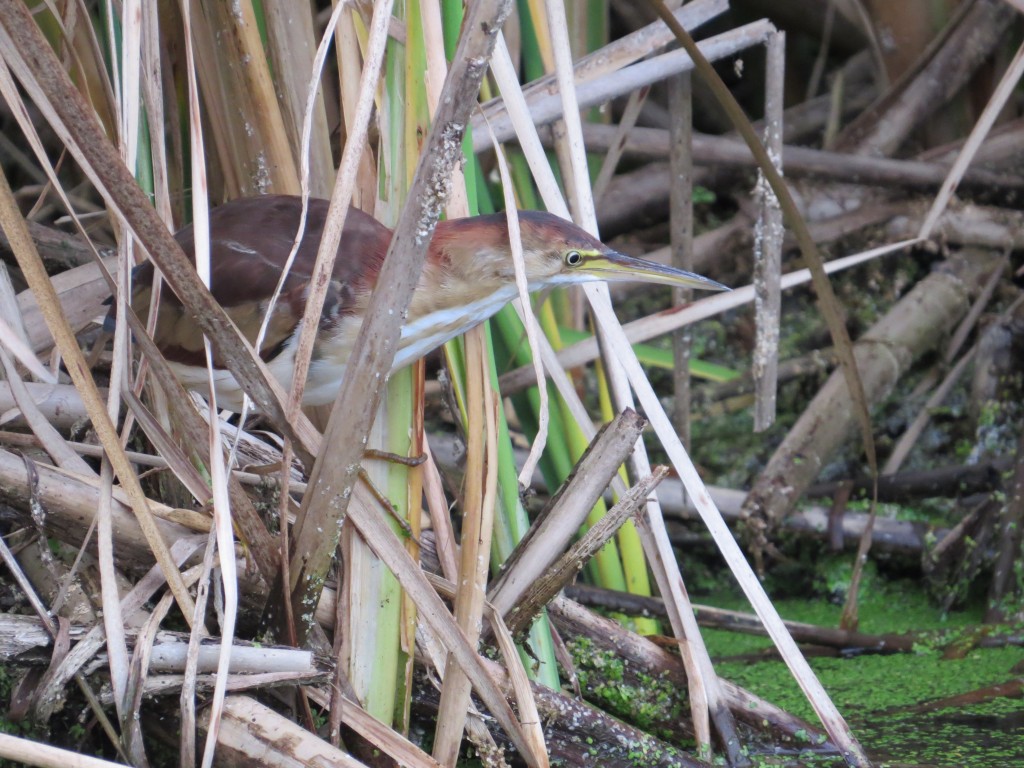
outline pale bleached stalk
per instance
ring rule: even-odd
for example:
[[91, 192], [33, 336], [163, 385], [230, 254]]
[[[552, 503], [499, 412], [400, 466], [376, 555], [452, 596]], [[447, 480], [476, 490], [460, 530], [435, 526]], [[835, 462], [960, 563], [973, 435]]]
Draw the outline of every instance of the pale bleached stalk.
[[57, 384], [57, 378], [41, 364], [36, 356], [17, 332], [0, 316], [0, 346], [4, 347], [16, 359], [39, 381], [49, 384]]
[[[227, 491], [227, 473], [220, 431], [216, 426], [218, 421], [212, 345], [208, 337], [203, 336], [209, 389], [208, 402], [210, 427], [208, 431], [214, 529], [211, 535], [218, 551], [226, 554], [220, 560], [220, 577], [223, 585], [224, 609], [221, 619], [220, 635], [222, 643], [217, 676], [209, 715], [209, 726], [202, 759], [202, 768], [208, 768], [212, 765], [221, 715], [223, 711], [230, 657], [230, 648], [233, 641], [239, 601], [234, 544], [234, 534], [230, 502]], [[197, 272], [206, 287], [210, 287], [210, 252], [208, 190], [205, 163], [206, 158], [202, 130], [192, 37], [190, 3], [182, 2], [188, 87], [193, 215], [194, 251]], [[201, 601], [197, 601], [197, 613], [193, 621], [193, 640], [197, 642], [202, 624]], [[201, 594], [206, 588], [208, 570], [204, 570], [204, 579], [200, 587]], [[186, 756], [183, 748], [181, 759], [192, 765], [192, 754]], [[182, 732], [184, 740], [186, 730], [183, 723]], [[189, 723], [189, 732], [195, 726]]]
[[[211, 728], [208, 733], [202, 761], [203, 768], [208, 768], [212, 765], [216, 743], [215, 725], [219, 725], [226, 689], [231, 651], [239, 605], [239, 595], [237, 573], [237, 562], [234, 556], [234, 533], [227, 487], [227, 473], [224, 454], [220, 439], [220, 431], [214, 427], [209, 430], [210, 438], [209, 450], [211, 461], [211, 489], [213, 493], [214, 524], [218, 551], [227, 555], [220, 558], [220, 576], [223, 586], [224, 609], [221, 618], [220, 635], [221, 645], [213, 699], [210, 709]], [[207, 354], [211, 372], [211, 389], [210, 408], [211, 422], [216, 420], [216, 404], [212, 386], [212, 363], [208, 339]]]
[[37, 406], [13, 362], [0, 343], [0, 364], [17, 406], [31, 429], [52, 459], [63, 469], [86, 476], [95, 476], [95, 472], [89, 464], [79, 457], [70, 447], [55, 427], [48, 422]]
[[[578, 107], [583, 108], [598, 105], [673, 75], [692, 70], [695, 64], [683, 50], [663, 54], [609, 73], [598, 79], [581, 84], [575, 88]], [[775, 28], [769, 21], [761, 20], [699, 42], [700, 50], [712, 62], [737, 54], [746, 49], [763, 43]], [[530, 114], [535, 125], [544, 125], [564, 116], [560, 94], [542, 91], [528, 101]], [[489, 112], [489, 120], [499, 141], [506, 141], [516, 136], [509, 114]], [[487, 137], [477, 132], [481, 118], [475, 118], [471, 124], [474, 129], [473, 148], [477, 151], [488, 148]]]
[[[194, 256], [196, 269], [205, 285], [210, 284], [209, 227], [205, 166], [196, 157], [196, 152], [203, 153], [203, 140], [200, 130], [196, 147], [196, 130], [199, 119], [198, 93], [193, 55], [190, 0], [180, 0], [184, 29], [189, 112], [189, 134], [193, 147], [191, 172], [200, 176], [192, 181], [201, 183], [201, 187], [193, 198]], [[203, 560], [203, 574], [196, 595], [195, 613], [192, 620], [190, 638], [190, 660], [186, 665], [180, 696], [179, 768], [194, 768], [196, 748], [196, 722], [195, 685], [198, 642], [205, 634], [205, 628], [200, 629], [203, 620], [195, 618], [205, 614], [210, 572], [214, 555], [215, 534], [211, 530]], [[213, 401], [215, 396], [211, 381], [211, 397], [208, 421], [212, 424], [218, 419]], [[209, 373], [211, 366], [208, 339], [204, 338], [204, 352]], [[215, 733], [218, 723], [214, 719], [210, 730]], [[215, 431], [210, 427], [208, 432]]]
[[123, 738], [126, 742], [126, 751], [133, 755], [139, 754], [142, 759], [133, 761], [137, 765], [145, 765], [144, 745], [138, 714], [141, 710], [142, 700], [145, 693], [149, 669], [150, 655], [161, 624], [174, 604], [173, 595], [166, 593], [161, 598], [137, 634], [126, 689], [126, 709], [133, 714], [133, 724], [131, 728], [126, 728]]
[[335, 183], [310, 283], [311, 287], [300, 326], [301, 330], [295, 354], [295, 361], [288, 412], [294, 415], [300, 408], [320, 316], [330, 282], [327, 278], [331, 273], [339, 245], [350, 201], [355, 190], [360, 159], [366, 144], [370, 117], [373, 109], [377, 83], [385, 50], [393, 0], [376, 0], [354, 118], [354, 129], [349, 131]]
[[[124, 729], [139, 727], [130, 719], [131, 713], [127, 711], [125, 698], [129, 663], [123, 618], [119, 609], [119, 588], [114, 567], [113, 535], [110, 514], [113, 474], [109, 460], [104, 456], [101, 469], [101, 493], [97, 516], [97, 543], [99, 559], [101, 595], [104, 608], [102, 617], [105, 628], [112, 686], [115, 694], [116, 709]], [[118, 291], [118, 311], [122, 320], [115, 332], [110, 379], [112, 385], [107, 390], [107, 412], [112, 422], [116, 423], [120, 408], [120, 383], [127, 374], [128, 344], [127, 323], [123, 322], [126, 292]], [[123, 236], [118, 250], [119, 278], [127, 280], [132, 259], [131, 235], [122, 227]], [[141, 739], [125, 739], [127, 743], [141, 745]], [[133, 755], [133, 759], [138, 759], [140, 755]]]
[[[131, 754], [133, 762], [145, 761], [138, 721], [130, 710], [127, 694], [130, 665], [116, 571], [111, 516], [113, 469], [108, 459], [104, 458], [101, 465], [101, 492], [97, 518], [97, 544], [103, 614], [110, 673], [116, 708], [122, 729], [122, 741]], [[113, 49], [118, 37], [113, 35], [113, 4], [108, 5], [107, 20], [110, 34], [112, 76], [119, 120], [119, 147], [122, 160], [129, 169], [136, 168], [139, 124], [139, 64], [141, 56], [141, 8], [137, 0], [126, 0], [123, 6], [121, 50]], [[122, 321], [116, 329], [110, 378], [113, 385], [108, 389], [107, 411], [111, 421], [116, 423], [120, 409], [120, 383], [126, 375], [128, 335], [124, 315], [126, 291], [120, 291], [117, 309]], [[120, 233], [118, 252], [119, 279], [126, 288], [133, 260], [133, 238], [116, 214], [117, 229]], [[120, 56], [120, 68], [116, 66]]]
[[[646, 508], [647, 525], [640, 525], [638, 530], [656, 579], [666, 601], [672, 626], [679, 643], [679, 649], [687, 667], [692, 721], [699, 752], [711, 755], [711, 713], [723, 711], [717, 680], [695, 618], [664, 527], [656, 495], [652, 493]], [[556, 57], [556, 76], [559, 83], [576, 191], [580, 197], [575, 208], [583, 218], [582, 227], [598, 237], [596, 213], [590, 187], [581, 120], [572, 81], [572, 63], [564, 7], [550, 2], [547, 6]], [[603, 361], [617, 410], [635, 407], [624, 367], [606, 346]], [[610, 318], [614, 318], [607, 283], [586, 285], [584, 289], [593, 307], [607, 306]], [[631, 461], [638, 477], [651, 475], [651, 466], [642, 442], [638, 442]], [[725, 740], [730, 741], [731, 734], [723, 733]], [[671, 433], [678, 443], [674, 429]]]
[[494, 144], [504, 199], [517, 291], [534, 370], [539, 394], [538, 425], [536, 435], [532, 441], [530, 451], [519, 474], [520, 487], [529, 487], [535, 470], [543, 453], [547, 441], [550, 418], [548, 392], [544, 383], [545, 377], [539, 342], [541, 332], [530, 301], [528, 281], [524, 263], [518, 215], [512, 180], [503, 151], [495, 139]]
[[[133, 723], [132, 713], [127, 710], [126, 696], [129, 668], [129, 660], [123, 620], [121, 613], [113, 541], [114, 535], [111, 514], [113, 472], [108, 458], [104, 457], [101, 464], [101, 487], [97, 512], [97, 560], [100, 574], [103, 620], [110, 672], [116, 710], [122, 730], [122, 743], [127, 747], [130, 742], [141, 750], [141, 740], [127, 737], [131, 730], [138, 728], [137, 722]], [[145, 756], [136, 753], [132, 755], [133, 761]]]
[[[140, 119], [140, 106], [139, 102], [140, 88], [141, 36], [142, 10], [140, 0], [124, 0], [122, 13], [121, 62], [120, 77], [114, 77], [120, 86], [120, 142], [127, 167], [133, 170], [137, 161]], [[112, 51], [112, 60], [116, 60], [117, 52]], [[118, 38], [111, 36], [112, 41]]]
[[1024, 73], [1024, 43], [1022, 43], [960, 151], [921, 226], [918, 235], [919, 239], [926, 239], [930, 237], [940, 217], [945, 210], [953, 193], [1007, 101], [1015, 91], [1017, 85]]
[[0, 344], [6, 335], [20, 342], [24, 349], [28, 349], [30, 345], [22, 313], [13, 284], [10, 278], [10, 273], [5, 263], [0, 263]]
[[[553, 175], [547, 165], [548, 161], [532, 120], [531, 114], [518, 79], [512, 59], [503, 35], [499, 33], [490, 63], [491, 70], [502, 96], [512, 128], [525, 155], [539, 193], [547, 210], [562, 218], [570, 219], [569, 210]], [[489, 139], [483, 135], [478, 141], [485, 142]], [[474, 128], [474, 138], [480, 133]], [[493, 128], [489, 119], [487, 128]]]
[[430, 449], [429, 444], [424, 442], [424, 452], [427, 458], [423, 466], [423, 481], [424, 493], [435, 536], [435, 547], [443, 575], [453, 582], [457, 580], [457, 563], [458, 553], [441, 476]]
[[[237, 645], [232, 649], [230, 674], [252, 674], [257, 673], [307, 675], [319, 672], [313, 651], [283, 647], [260, 647], [256, 645]], [[151, 652], [149, 665], [154, 671], [177, 672], [184, 668], [187, 652], [187, 643], [171, 641], [155, 644]], [[197, 668], [200, 673], [216, 672], [219, 663], [220, 643], [200, 646], [197, 663]]]
[[122, 764], [91, 757], [55, 747], [2, 733], [0, 733], [0, 757], [28, 766], [36, 766], [40, 768], [123, 768]]
[[[195, 699], [197, 676], [199, 643], [206, 635], [205, 629], [201, 629], [199, 622], [194, 622], [191, 629], [179, 700], [180, 719], [179, 754], [179, 768], [194, 768], [196, 749], [196, 706]], [[211, 528], [204, 553], [196, 595], [196, 612], [205, 615], [208, 599], [211, 575], [215, 559], [215, 549], [216, 535]], [[211, 720], [211, 732], [218, 723]]]

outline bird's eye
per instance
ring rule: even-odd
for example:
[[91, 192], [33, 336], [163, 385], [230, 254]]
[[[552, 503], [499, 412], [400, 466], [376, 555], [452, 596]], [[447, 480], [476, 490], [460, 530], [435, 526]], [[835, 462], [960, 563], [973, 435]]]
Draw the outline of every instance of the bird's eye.
[[565, 254], [565, 264], [571, 267], [579, 265], [582, 262], [583, 258], [579, 251], [571, 250]]

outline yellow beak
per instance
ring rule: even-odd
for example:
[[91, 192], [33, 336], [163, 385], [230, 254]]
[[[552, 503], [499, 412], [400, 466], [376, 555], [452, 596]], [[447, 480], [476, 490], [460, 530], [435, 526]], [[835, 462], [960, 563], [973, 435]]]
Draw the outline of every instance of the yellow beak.
[[612, 251], [601, 254], [585, 255], [580, 270], [599, 279], [609, 281], [637, 281], [704, 290], [721, 291], [730, 291], [729, 287], [703, 276], [650, 261], [632, 257]]

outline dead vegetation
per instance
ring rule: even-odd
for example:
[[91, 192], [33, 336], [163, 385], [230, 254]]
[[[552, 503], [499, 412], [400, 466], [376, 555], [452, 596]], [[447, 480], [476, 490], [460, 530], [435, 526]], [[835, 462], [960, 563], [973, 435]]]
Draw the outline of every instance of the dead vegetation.
[[[699, 43], [656, 19], [661, 3], [468, 3], [427, 1], [319, 4], [307, 15], [289, 3], [59, 2], [40, 6], [0, 0], [0, 507], [4, 568], [0, 644], [11, 699], [5, 720], [35, 740], [0, 735], [0, 758], [37, 765], [110, 765], [56, 748], [93, 753], [130, 765], [454, 765], [470, 753], [483, 765], [746, 765], [767, 744], [813, 748], [853, 766], [870, 762], [796, 644], [906, 652], [918, 637], [858, 633], [856, 574], [840, 629], [783, 623], [746, 557], [763, 573], [781, 556], [780, 532], [857, 550], [855, 575], [874, 549], [915, 554], [948, 606], [984, 577], [990, 622], [1020, 621], [1024, 471], [1020, 196], [1024, 186], [1019, 81], [1024, 68], [1018, 2], [962, 0], [922, 27], [925, 3], [691, 1], [674, 14]], [[396, 229], [384, 275], [334, 408], [306, 412], [246, 344], [171, 234], [211, 204], [268, 192], [332, 197], [332, 222], [343, 220], [349, 200]], [[433, 223], [502, 203], [547, 208], [634, 252], [735, 284], [736, 290], [618, 324], [605, 285], [538, 303], [524, 330], [512, 311], [483, 331], [448, 349], [441, 387], [418, 364], [383, 383]], [[125, 301], [131, 265], [148, 258], [201, 326], [259, 412], [242, 423], [183, 389]], [[705, 487], [686, 449], [691, 414], [753, 409], [756, 429], [772, 427], [781, 385], [818, 375], [825, 379], [745, 488]], [[727, 626], [770, 636], [821, 721], [812, 726], [716, 675], [698, 625]], [[691, 605], [676, 559], [696, 536], [724, 557], [755, 615], [721, 614]], [[693, 323], [755, 306], [737, 379], [695, 384]], [[851, 318], [824, 275], [903, 260], [924, 277], [886, 288], [892, 305], [863, 323]], [[969, 375], [970, 459], [908, 469], [930, 419]], [[617, 659], [630, 692], [665, 685], [676, 697], [652, 714], [630, 697], [618, 709], [579, 686], [570, 647]], [[964, 497], [951, 519], [920, 524], [845, 509], [856, 492], [879, 498]], [[820, 350], [780, 351], [779, 320], [791, 291], [812, 282], [818, 301]], [[511, 450], [503, 396], [513, 423], [546, 452], [541, 473], [522, 477], [548, 500], [530, 523], [516, 478], [527, 459]], [[655, 391], [630, 346], [674, 333], [671, 391]], [[913, 412], [895, 439], [883, 439], [875, 414], [896, 396]], [[583, 606], [659, 619], [639, 626], [672, 636], [661, 644]], [[466, 447], [423, 429], [444, 399]], [[421, 468], [361, 459], [369, 446], [427, 460]], [[842, 451], [856, 454], [848, 477], [814, 484]], [[589, 313], [603, 340], [558, 338]], [[646, 428], [671, 471], [652, 464], [638, 438]], [[111, 295], [119, 320], [113, 336], [100, 327]], [[603, 589], [571, 587], [582, 569]]]

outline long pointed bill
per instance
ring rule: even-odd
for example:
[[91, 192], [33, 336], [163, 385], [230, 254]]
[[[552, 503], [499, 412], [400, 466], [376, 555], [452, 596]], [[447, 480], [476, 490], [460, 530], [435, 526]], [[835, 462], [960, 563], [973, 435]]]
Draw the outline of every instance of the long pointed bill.
[[579, 270], [602, 280], [611, 281], [635, 281], [655, 283], [671, 286], [717, 291], [730, 291], [729, 287], [703, 276], [650, 261], [636, 258], [612, 251], [603, 254], [585, 255]]

